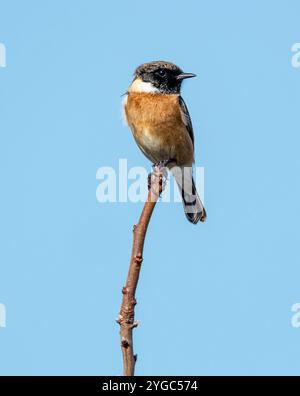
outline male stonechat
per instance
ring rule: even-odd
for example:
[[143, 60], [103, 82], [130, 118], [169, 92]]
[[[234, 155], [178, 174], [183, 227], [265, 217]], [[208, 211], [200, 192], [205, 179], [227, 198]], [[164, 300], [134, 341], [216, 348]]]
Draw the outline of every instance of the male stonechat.
[[180, 190], [187, 219], [194, 224], [200, 221], [204, 222], [206, 218], [206, 213], [203, 205], [197, 193], [192, 173], [192, 166], [194, 162], [194, 134], [191, 119], [186, 105], [180, 94], [182, 80], [196, 76], [191, 73], [185, 73], [177, 66], [171, 63], [163, 61], [156, 61], [141, 65], [135, 71], [133, 81], [128, 90], [124, 102], [125, 117], [137, 144], [146, 157], [154, 164], [162, 164], [168, 168], [174, 176]]

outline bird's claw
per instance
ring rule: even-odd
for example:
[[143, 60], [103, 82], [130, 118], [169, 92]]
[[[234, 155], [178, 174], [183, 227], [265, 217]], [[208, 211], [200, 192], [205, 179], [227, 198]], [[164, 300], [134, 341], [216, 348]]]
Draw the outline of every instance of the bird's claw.
[[[157, 163], [153, 164], [152, 169], [153, 167], [153, 172], [148, 175], [148, 190], [152, 189], [151, 190], [153, 194], [159, 197], [166, 185], [168, 174], [166, 167], [170, 161], [171, 160], [165, 160]], [[156, 185], [156, 182], [155, 184], [157, 178], [159, 178], [159, 192], [156, 191], [155, 188], [152, 188], [152, 184]]]
[[163, 160], [153, 164], [152, 168], [155, 170], [157, 168], [159, 168], [160, 171], [164, 173], [168, 173], [166, 171], [167, 166], [174, 161], [170, 159], [166, 160]]

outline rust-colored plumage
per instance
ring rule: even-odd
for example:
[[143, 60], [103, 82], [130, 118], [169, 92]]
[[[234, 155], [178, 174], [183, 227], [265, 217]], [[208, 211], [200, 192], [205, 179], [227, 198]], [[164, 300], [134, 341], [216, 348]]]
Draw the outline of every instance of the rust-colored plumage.
[[179, 103], [178, 95], [168, 95], [153, 93], [141, 93], [129, 92], [125, 109], [125, 113], [128, 124], [131, 128], [135, 139], [138, 145], [147, 157], [154, 163], [164, 160], [175, 160], [178, 166], [191, 166], [193, 162], [193, 144], [191, 138], [187, 132], [182, 112]]

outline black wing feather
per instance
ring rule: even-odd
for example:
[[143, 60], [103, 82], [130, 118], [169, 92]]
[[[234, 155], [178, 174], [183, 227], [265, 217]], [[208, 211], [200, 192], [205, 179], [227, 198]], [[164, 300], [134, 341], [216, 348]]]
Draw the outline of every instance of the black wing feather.
[[186, 105], [182, 97], [180, 95], [179, 98], [179, 103], [182, 115], [182, 117], [183, 121], [186, 126], [188, 132], [194, 147], [194, 136], [192, 122]]

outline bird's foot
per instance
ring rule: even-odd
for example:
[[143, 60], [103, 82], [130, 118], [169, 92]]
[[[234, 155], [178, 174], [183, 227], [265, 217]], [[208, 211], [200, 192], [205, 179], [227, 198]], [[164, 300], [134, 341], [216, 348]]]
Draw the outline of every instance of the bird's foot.
[[153, 164], [152, 168], [154, 169], [156, 168], [160, 168], [158, 169], [164, 172], [166, 172], [166, 167], [171, 163], [175, 161], [171, 159], [167, 159], [169, 160], [163, 160]]
[[162, 160], [160, 161], [159, 161], [155, 163], [154, 163], [152, 167], [154, 168], [157, 167], [162, 168], [167, 166], [170, 161], [171, 160]]
[[168, 172], [167, 171], [167, 166], [171, 163], [175, 161], [171, 159], [167, 159], [169, 160], [163, 160], [156, 163], [152, 166], [154, 173], [156, 173], [158, 172], [162, 174], [165, 182], [167, 181]]
[[[160, 196], [161, 192], [162, 192], [166, 185], [167, 179], [168, 174], [166, 166], [170, 163], [170, 160], [165, 160], [154, 164], [152, 165], [153, 171], [148, 176], [148, 190], [152, 189], [151, 190], [156, 196]], [[157, 189], [157, 186], [159, 186], [159, 189]]]

